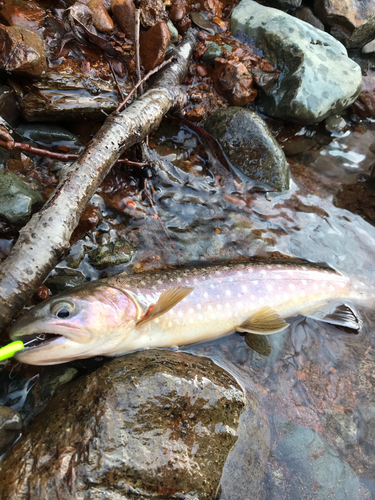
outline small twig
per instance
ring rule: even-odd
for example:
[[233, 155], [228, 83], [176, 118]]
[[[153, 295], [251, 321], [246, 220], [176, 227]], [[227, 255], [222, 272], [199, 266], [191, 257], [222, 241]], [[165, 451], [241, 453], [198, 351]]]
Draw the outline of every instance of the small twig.
[[[78, 154], [68, 153], [70, 154], [63, 153], [59, 153], [40, 148], [34, 147], [27, 143], [21, 143], [13, 141], [6, 141], [0, 140], [0, 147], [6, 149], [10, 151], [14, 150], [18, 150], [26, 153], [35, 154], [35, 155], [61, 161], [75, 161], [79, 156]], [[126, 164], [141, 167], [148, 165], [148, 163], [140, 162], [136, 162], [129, 160], [125, 158], [121, 159], [121, 158], [116, 162], [122, 164]], [[5, 136], [1, 134], [1, 138]]]
[[[141, 78], [140, 65], [140, 10], [136, 9], [134, 14], [135, 18], [135, 40], [134, 44], [135, 52], [136, 71], [137, 79], [137, 83], [140, 82]], [[140, 87], [140, 94], [141, 96], [144, 92], [143, 84], [141, 82]]]
[[[152, 208], [154, 212], [157, 219], [160, 223], [174, 250], [176, 255], [177, 261], [179, 265], [181, 264], [179, 259], [178, 256], [177, 250], [175, 246], [173, 241], [169, 235], [169, 234], [158, 214], [157, 210], [149, 191], [148, 192], [147, 183], [147, 179], [145, 179], [144, 182], [144, 188], [147, 196], [150, 202]], [[150, 183], [151, 187], [153, 191], [154, 193], [155, 191], [150, 181]]]
[[173, 59], [173, 56], [167, 60], [162, 62], [159, 66], [147, 73], [133, 88], [126, 97], [122, 103], [117, 107], [115, 111], [118, 112], [122, 109], [136, 91], [141, 84], [143, 83], [155, 73], [157, 72], [166, 65], [170, 63]]
[[114, 70], [111, 59], [105, 54], [106, 58], [107, 61], [111, 71], [113, 78], [114, 79], [118, 94], [119, 94], [119, 99], [121, 103], [124, 99], [124, 95], [121, 88], [120, 87], [115, 70]]

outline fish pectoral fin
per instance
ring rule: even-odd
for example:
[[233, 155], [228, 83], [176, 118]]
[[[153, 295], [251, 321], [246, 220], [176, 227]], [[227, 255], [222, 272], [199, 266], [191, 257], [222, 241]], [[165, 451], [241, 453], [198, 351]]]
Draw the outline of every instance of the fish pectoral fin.
[[153, 320], [158, 317], [162, 315], [174, 307], [178, 303], [181, 301], [195, 289], [192, 287], [171, 287], [162, 293], [156, 303], [148, 309], [144, 316], [136, 323], [136, 328], [137, 328], [147, 322]]
[[262, 335], [257, 335], [252, 333], [248, 333], [245, 337], [245, 341], [246, 343], [251, 349], [264, 356], [269, 356], [271, 352], [271, 347], [269, 341], [266, 336]]
[[322, 313], [321, 311], [308, 315], [308, 317], [327, 323], [331, 324], [335, 326], [339, 326], [353, 330], [359, 331], [360, 327], [360, 321], [358, 317], [352, 309], [346, 304], [341, 304], [334, 309], [333, 312], [327, 312]]
[[258, 311], [254, 314], [248, 319], [236, 328], [236, 332], [245, 332], [257, 334], [270, 334], [279, 332], [285, 329], [289, 324], [282, 319], [280, 315], [274, 310], [270, 306], [265, 306]]

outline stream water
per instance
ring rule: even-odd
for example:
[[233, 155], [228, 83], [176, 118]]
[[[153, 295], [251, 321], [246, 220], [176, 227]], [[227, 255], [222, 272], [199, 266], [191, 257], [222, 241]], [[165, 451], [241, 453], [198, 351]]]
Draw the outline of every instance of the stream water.
[[[375, 280], [375, 232], [372, 208], [374, 187], [369, 172], [375, 156], [370, 147], [375, 141], [375, 126], [371, 122], [327, 138], [328, 145], [295, 157], [291, 163], [292, 180], [289, 192], [260, 194], [239, 183], [234, 187], [222, 186], [211, 177], [207, 181], [204, 176], [211, 166], [196, 134], [185, 127], [167, 123], [151, 139], [161, 157], [190, 173], [190, 181], [170, 182], [149, 168], [129, 171], [116, 167], [92, 201], [99, 214], [99, 223], [74, 244], [67, 260], [58, 265], [50, 279], [58, 277], [63, 281], [83, 282], [123, 271], [134, 272], [184, 264], [232, 260], [257, 256], [267, 258], [275, 253], [326, 264], [373, 287]], [[375, 311], [360, 310], [363, 326], [359, 335], [353, 335], [310, 319], [296, 317], [284, 332], [270, 336], [271, 356], [265, 357], [249, 349], [243, 338], [236, 334], [214, 341], [186, 347], [180, 350], [211, 358], [236, 378], [251, 401], [259, 407], [270, 432], [269, 453], [260, 489], [253, 492], [251, 498], [366, 499], [375, 498]], [[9, 406], [20, 412], [26, 423], [42, 408], [51, 391], [47, 382], [52, 376], [63, 378], [66, 367], [35, 367], [19, 366], [12, 362], [1, 368], [0, 404]], [[225, 465], [221, 485], [222, 500], [249, 498], [249, 464], [246, 455], [255, 431], [246, 433], [246, 411], [241, 418], [238, 440]], [[137, 251], [132, 260], [112, 267], [94, 266], [90, 252], [120, 240], [128, 241]], [[71, 363], [70, 369], [83, 373], [100, 364], [102, 359]], [[231, 454], [243, 453], [243, 468], [231, 469]], [[10, 239], [5, 237], [1, 242], [3, 252], [7, 251]], [[350, 199], [357, 213], [347, 210]], [[344, 194], [350, 188], [350, 197]]]

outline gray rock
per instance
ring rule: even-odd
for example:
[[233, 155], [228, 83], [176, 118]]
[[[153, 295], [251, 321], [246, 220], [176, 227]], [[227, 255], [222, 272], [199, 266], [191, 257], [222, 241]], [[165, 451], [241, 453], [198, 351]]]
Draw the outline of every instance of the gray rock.
[[295, 15], [297, 18], [312, 25], [313, 26], [318, 29], [325, 31], [324, 25], [313, 13], [308, 7], [303, 7], [296, 10]]
[[375, 0], [369, 0], [363, 2], [363, 0], [314, 0], [314, 11], [320, 20], [332, 27], [331, 34], [335, 36], [346, 45], [349, 49], [358, 49], [375, 37]]
[[371, 54], [375, 53], [375, 40], [372, 40], [362, 47], [361, 52], [364, 54]]
[[[178, 352], [149, 350], [135, 353], [110, 361], [95, 372], [74, 382], [53, 399], [45, 411], [36, 418], [3, 464], [0, 474], [0, 497], [4, 500], [33, 498], [98, 500], [111, 499], [131, 500], [148, 498], [160, 499], [210, 500], [216, 497], [223, 468], [229, 452], [237, 440], [237, 429], [245, 401], [242, 391], [235, 379], [208, 359]], [[255, 412], [256, 402], [251, 402]], [[28, 466], [23, 462], [26, 456]]]
[[239, 107], [228, 107], [216, 111], [210, 115], [205, 124], [205, 129], [218, 140], [233, 165], [239, 169], [249, 177], [266, 183], [281, 191], [289, 188], [289, 168], [284, 153], [272, 135], [266, 123], [255, 112]]
[[326, 411], [325, 426], [333, 436], [333, 443], [335, 448], [345, 453], [349, 453], [353, 451], [357, 443], [357, 426], [351, 417], [340, 411], [330, 409]]
[[178, 42], [178, 31], [174, 26], [172, 22], [173, 21], [168, 20], [168, 27], [170, 31], [171, 36], [170, 43], [175, 44], [179, 43]]
[[32, 189], [20, 178], [12, 172], [5, 170], [0, 170], [0, 219], [6, 219], [10, 224], [22, 225], [28, 222], [32, 214], [42, 206], [43, 202], [42, 194]]
[[202, 57], [202, 61], [207, 64], [214, 65], [214, 63], [215, 59], [221, 57], [222, 51], [225, 50], [232, 52], [233, 48], [225, 43], [224, 46], [220, 46], [214, 42], [211, 42]]
[[321, 121], [331, 114], [339, 113], [355, 100], [361, 89], [361, 72], [359, 66], [348, 58], [345, 47], [331, 36], [298, 19], [278, 10], [262, 6], [252, 0], [242, 0], [232, 13], [231, 29], [234, 34], [238, 29], [251, 35], [273, 65], [282, 71], [279, 80], [268, 96], [261, 100], [260, 109], [265, 113], [273, 117], [300, 122], [307, 124]]
[[53, 294], [57, 294], [63, 291], [85, 283], [86, 282], [86, 278], [81, 272], [70, 269], [57, 269], [57, 274], [48, 277], [46, 281], [45, 280], [45, 285], [50, 289]]
[[4, 453], [19, 436], [22, 429], [22, 421], [21, 417], [18, 412], [12, 409], [5, 406], [0, 406], [0, 455]]
[[300, 6], [302, 2], [302, 0], [267, 0], [266, 3], [268, 5], [279, 9], [286, 10], [293, 9]]
[[[283, 436], [275, 450], [275, 454], [280, 464], [285, 463], [288, 470], [280, 469], [281, 482], [288, 485], [289, 493], [287, 498], [303, 500], [325, 500], [329, 498], [336, 500], [351, 500], [356, 499], [359, 491], [359, 480], [352, 468], [343, 460], [339, 456], [337, 452], [319, 434], [312, 430], [300, 427], [281, 418], [277, 424], [278, 432]], [[300, 483], [303, 477], [303, 484]]]
[[89, 252], [88, 257], [91, 265], [98, 269], [103, 269], [126, 263], [130, 261], [136, 252], [135, 247], [127, 241], [119, 238], [115, 243], [111, 243], [111, 242], [98, 246], [98, 248]]
[[343, 132], [347, 125], [347, 124], [345, 120], [342, 116], [338, 115], [332, 115], [325, 119], [325, 128], [329, 131], [333, 133], [339, 133]]

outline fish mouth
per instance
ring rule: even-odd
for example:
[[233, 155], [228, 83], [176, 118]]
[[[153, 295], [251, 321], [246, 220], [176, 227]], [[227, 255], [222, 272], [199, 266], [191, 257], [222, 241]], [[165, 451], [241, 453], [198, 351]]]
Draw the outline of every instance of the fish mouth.
[[36, 334], [24, 336], [17, 336], [17, 340], [22, 340], [25, 349], [29, 350], [46, 346], [60, 339], [64, 339], [66, 338], [62, 335], [51, 333], [36, 333]]

